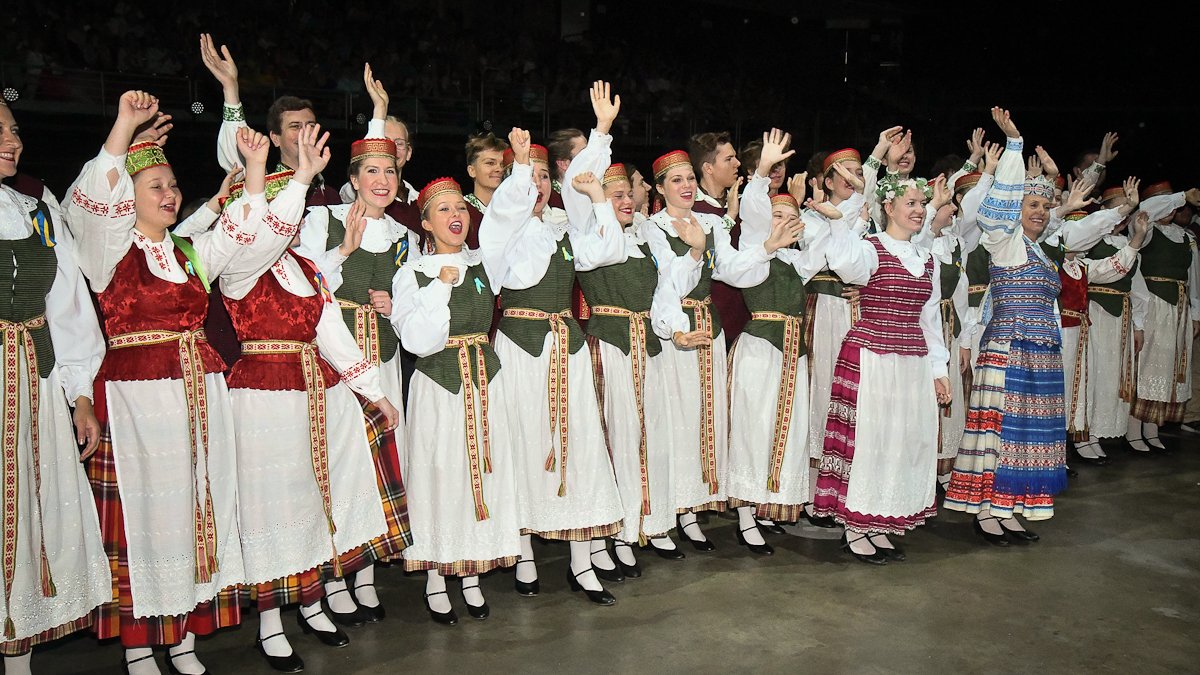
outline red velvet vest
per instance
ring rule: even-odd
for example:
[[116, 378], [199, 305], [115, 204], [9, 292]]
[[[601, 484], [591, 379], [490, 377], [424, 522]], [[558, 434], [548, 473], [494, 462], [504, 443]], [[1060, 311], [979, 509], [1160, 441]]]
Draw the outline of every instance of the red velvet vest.
[[1082, 317], [1086, 317], [1088, 310], [1088, 282], [1086, 268], [1078, 281], [1065, 272], [1065, 265], [1061, 265], [1059, 271], [1061, 286], [1061, 291], [1058, 299], [1061, 312], [1062, 327], [1077, 327], [1081, 325]]
[[[740, 290], [718, 281], [713, 281], [711, 294], [722, 323], [722, 328], [725, 333], [727, 344], [732, 344], [733, 340], [740, 334], [750, 317]], [[697, 199], [692, 208], [693, 212], [710, 214], [722, 219], [726, 214], [726, 209], [714, 206], [704, 201]], [[740, 237], [740, 219], [729, 232], [731, 245], [736, 248]]]

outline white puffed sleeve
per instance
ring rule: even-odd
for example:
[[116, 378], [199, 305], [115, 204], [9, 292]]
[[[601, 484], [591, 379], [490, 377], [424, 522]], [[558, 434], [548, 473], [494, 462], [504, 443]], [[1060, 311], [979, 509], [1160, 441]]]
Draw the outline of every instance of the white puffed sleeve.
[[1028, 260], [1024, 240], [1021, 217], [1024, 188], [1025, 167], [1022, 153], [1023, 138], [1008, 138], [1006, 147], [998, 163], [993, 183], [981, 204], [978, 214], [978, 221], [982, 231], [981, 243], [990, 254], [995, 265], [1008, 267], [1025, 264]]
[[920, 324], [925, 340], [931, 365], [933, 369], [934, 378], [948, 377], [948, 369], [949, 353], [945, 345], [940, 312], [940, 268], [935, 259], [932, 269], [932, 291], [929, 298], [921, 309]]
[[587, 145], [574, 157], [563, 177], [561, 194], [571, 227], [584, 227], [592, 212], [592, 204], [590, 199], [573, 188], [573, 179], [584, 172], [592, 172], [599, 182], [602, 178], [604, 173], [611, 163], [611, 149], [612, 135], [602, 134], [593, 128], [590, 134]]
[[877, 270], [879, 264], [878, 253], [874, 245], [866, 239], [856, 236], [845, 224], [843, 220], [830, 222], [830, 240], [825, 256], [829, 269], [837, 274], [845, 283], [853, 285], [864, 285]]
[[[444, 349], [450, 330], [450, 311], [448, 306], [452, 287], [439, 279], [433, 279], [424, 287], [419, 286], [416, 279], [417, 272], [411, 267], [407, 266], [399, 269], [393, 279], [393, 311], [390, 320], [405, 349], [417, 357], [428, 356]], [[460, 275], [459, 284], [466, 277], [465, 273]]]
[[1138, 250], [1128, 244], [1114, 254], [1106, 258], [1096, 260], [1088, 259], [1083, 261], [1086, 268], [1088, 283], [1106, 284], [1118, 281], [1126, 277], [1138, 259]]
[[1110, 234], [1114, 227], [1123, 220], [1118, 209], [1103, 209], [1094, 212], [1076, 221], [1067, 221], [1060, 230], [1046, 240], [1053, 245], [1062, 245], [1066, 251], [1086, 251], [1090, 249], [1102, 240], [1104, 236]]
[[102, 148], [97, 156], [85, 165], [73, 185], [70, 201], [65, 210], [67, 223], [77, 244], [77, 261], [81, 270], [90, 283], [93, 291], [99, 294], [106, 288], [118, 263], [128, 252], [133, 241], [133, 228], [136, 220], [133, 183], [125, 167], [125, 155], [113, 156]]
[[[574, 259], [574, 266], [577, 271], [589, 271], [597, 268], [624, 262], [627, 258], [624, 231], [616, 217], [611, 202], [605, 201], [597, 204], [592, 204], [591, 212], [592, 216], [584, 228], [576, 228], [572, 222], [568, 234], [571, 241]], [[574, 192], [573, 188], [563, 187], [564, 200], [567, 192]]]
[[[245, 166], [245, 161], [241, 156], [237, 144], [237, 136], [238, 130], [247, 126], [244, 117], [244, 107], [240, 103], [236, 105], [223, 104], [223, 121], [218, 132], [217, 143], [217, 155], [218, 163], [224, 171], [228, 172], [236, 165]], [[234, 121], [224, 119], [229, 117], [239, 118]]]
[[541, 220], [532, 217], [532, 212], [537, 200], [537, 191], [532, 180], [532, 165], [518, 163], [513, 165], [512, 172], [496, 190], [480, 225], [479, 242], [489, 278], [501, 286], [516, 290], [531, 288], [544, 278], [551, 256], [558, 252], [559, 241], [551, 227]]
[[[322, 357], [331, 364], [343, 379], [349, 388], [370, 401], [375, 402], [384, 397], [380, 382], [379, 369], [366, 360], [353, 335], [349, 330], [336, 303], [325, 301], [316, 328], [316, 343]], [[402, 402], [391, 402], [398, 407]]]
[[[223, 294], [234, 300], [242, 298], [251, 290], [259, 277], [279, 259], [295, 239], [303, 212], [308, 186], [293, 179], [269, 204], [264, 194], [246, 195], [249, 213], [236, 202], [223, 212], [220, 226], [193, 238], [193, 244], [210, 279], [221, 277]], [[236, 215], [241, 215], [251, 222], [235, 223]]]
[[768, 262], [770, 258], [761, 243], [744, 245], [736, 249], [732, 244], [729, 232], [722, 226], [723, 220], [709, 214], [695, 214], [700, 219], [708, 219], [713, 230], [716, 261], [712, 277], [716, 281], [720, 281], [734, 287], [740, 288], [751, 287], [761, 282], [763, 277], [758, 270], [762, 263]]
[[189, 238], [193, 237], [203, 232], [208, 231], [217, 220], [220, 214], [211, 210], [207, 202], [199, 208], [183, 221], [175, 226], [172, 231], [177, 236]]
[[690, 322], [681, 304], [682, 298], [693, 290], [700, 280], [703, 261], [693, 258], [689, 252], [677, 257], [667, 240], [667, 234], [651, 219], [642, 224], [640, 234], [642, 239], [648, 243], [658, 270], [658, 280], [652, 300], [651, 317], [652, 328], [656, 334], [665, 339], [670, 339], [676, 331], [685, 332], [690, 331]]
[[[93, 400], [93, 383], [105, 353], [105, 343], [91, 298], [76, 260], [74, 240], [68, 227], [59, 227], [55, 233], [55, 253], [57, 261], [57, 273], [46, 299], [46, 319], [55, 353], [55, 367], [68, 402], [73, 406], [77, 398], [83, 396]], [[49, 208], [55, 223], [63, 223], [56, 199], [47, 189], [42, 198]]]

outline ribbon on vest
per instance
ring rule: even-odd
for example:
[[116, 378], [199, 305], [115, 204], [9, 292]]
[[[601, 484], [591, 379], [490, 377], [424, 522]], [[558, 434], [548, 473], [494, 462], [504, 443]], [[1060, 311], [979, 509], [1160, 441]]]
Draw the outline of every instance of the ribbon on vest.
[[[207, 468], [208, 430], [208, 415], [204, 366], [196, 344], [206, 341], [204, 330], [177, 332], [158, 330], [148, 330], [114, 336], [109, 339], [109, 348], [114, 350], [142, 346], [177, 343], [188, 413], [188, 424], [192, 447], [191, 457], [194, 483], [198, 466], [199, 452], [205, 452]], [[209, 583], [214, 572], [218, 571], [216, 527], [210, 486], [206, 468], [204, 477], [205, 493], [203, 506], [198, 495], [194, 496], [194, 517], [195, 583]], [[197, 431], [200, 439], [196, 444]]]
[[803, 321], [801, 317], [774, 311], [753, 311], [750, 320], [785, 322], [783, 357], [776, 410], [774, 432], [767, 484], [767, 491], [774, 493], [780, 493], [780, 477], [792, 418], [798, 370], [798, 362], [801, 355], [800, 345], [803, 332]]
[[644, 383], [647, 360], [645, 320], [650, 316], [648, 312], [634, 312], [626, 308], [607, 305], [596, 305], [591, 308], [592, 315], [623, 317], [628, 319], [629, 327], [630, 357], [640, 432], [639, 463], [641, 486], [641, 504], [639, 528], [639, 538], [642, 531], [641, 524], [644, 520], [644, 516], [651, 514], [648, 472], [648, 457], [644, 403]]
[[[1174, 379], [1175, 384], [1186, 382], [1189, 366], [1187, 352], [1188, 343], [1191, 339], [1190, 322], [1188, 321], [1189, 305], [1187, 290], [1187, 281], [1163, 277], [1145, 276], [1146, 281], [1165, 283], [1174, 283], [1177, 287], [1176, 311], [1177, 315], [1176, 344], [1176, 353]], [[1172, 400], [1176, 399], [1173, 392]]]
[[4, 414], [1, 449], [3, 457], [4, 484], [0, 493], [0, 512], [5, 533], [0, 561], [5, 587], [4, 597], [6, 616], [4, 627], [5, 637], [10, 640], [15, 637], [15, 627], [10, 609], [10, 603], [17, 556], [19, 509], [19, 476], [20, 370], [20, 349], [24, 347], [26, 358], [26, 373], [29, 383], [30, 429], [32, 454], [33, 496], [38, 524], [39, 548], [39, 570], [42, 596], [54, 597], [56, 592], [46, 551], [41, 498], [41, 473], [39, 437], [39, 411], [40, 381], [36, 350], [31, 331], [46, 325], [45, 315], [41, 315], [22, 322], [14, 322], [0, 319], [0, 334], [3, 340]]
[[[568, 379], [569, 333], [568, 324], [562, 320], [573, 316], [569, 309], [558, 312], [547, 312], [540, 310], [525, 308], [510, 308], [503, 311], [503, 317], [531, 320], [549, 320], [551, 332], [557, 336], [551, 351], [548, 375], [548, 405], [551, 430], [557, 429], [559, 437], [560, 456], [557, 460], [560, 476], [559, 497], [566, 496], [566, 475], [568, 452]], [[556, 458], [552, 443], [545, 464], [545, 471], [555, 472]]]
[[[697, 347], [701, 385], [703, 394], [700, 436], [701, 470], [701, 481], [708, 483], [710, 494], [718, 494], [719, 486], [716, 463], [715, 414], [715, 403], [713, 363], [713, 353], [711, 344]], [[682, 307], [693, 311], [696, 329], [710, 335], [712, 328], [711, 309], [712, 299], [710, 295], [701, 300], [684, 297], [681, 302]]]
[[[488, 410], [488, 378], [483, 348], [489, 341], [486, 332], [449, 337], [444, 349], [457, 349], [458, 361], [464, 401], [464, 423], [472, 493], [477, 521], [487, 520], [490, 515], [483, 496], [482, 473], [491, 473]], [[474, 397], [474, 386], [471, 376], [471, 357], [469, 351], [472, 346], [475, 350], [475, 362], [478, 374], [479, 386], [480, 410], [476, 413]], [[480, 420], [483, 454], [481, 471], [479, 430], [476, 419]]]
[[342, 309], [350, 309], [354, 311], [355, 325], [355, 339], [358, 346], [363, 352], [367, 362], [377, 366], [381, 364], [381, 356], [379, 340], [379, 331], [377, 314], [373, 306], [369, 304], [360, 304], [344, 299], [338, 299], [338, 306]]
[[1131, 302], [1129, 292], [1120, 291], [1106, 286], [1089, 285], [1088, 292], [1101, 294], [1118, 295], [1122, 297], [1120, 348], [1122, 362], [1119, 395], [1120, 399], [1132, 404], [1136, 395], [1136, 378], [1134, 370], [1136, 359], [1131, 357], [1130, 352], [1129, 337], [1131, 333]]

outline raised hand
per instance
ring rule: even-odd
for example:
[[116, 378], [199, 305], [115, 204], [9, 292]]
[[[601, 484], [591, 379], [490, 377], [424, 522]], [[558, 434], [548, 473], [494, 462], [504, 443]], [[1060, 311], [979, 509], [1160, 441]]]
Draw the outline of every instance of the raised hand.
[[802, 172], [792, 176], [788, 181], [787, 186], [788, 193], [796, 200], [797, 204], [804, 204], [807, 187], [807, 172]]
[[968, 161], [977, 166], [984, 153], [984, 143], [985, 133], [983, 128], [976, 128], [966, 143], [969, 154]]
[[948, 185], [946, 177], [943, 173], [933, 180], [931, 184], [933, 195], [930, 204], [935, 210], [939, 210], [950, 203], [953, 195], [952, 191]]
[[1122, 215], [1127, 215], [1135, 210], [1138, 206], [1140, 202], [1140, 181], [1137, 177], [1131, 176], [1122, 183], [1122, 189], [1127, 201], [1126, 206], [1130, 207]]
[[1130, 225], [1129, 240], [1130, 245], [1136, 249], [1141, 249], [1144, 244], [1150, 229], [1151, 225], [1148, 214], [1143, 211], [1137, 213]]
[[225, 102], [232, 105], [239, 104], [238, 68], [226, 45], [221, 45], [219, 53], [210, 34], [204, 33], [200, 35], [200, 46], [201, 58], [205, 65], [222, 86]]
[[789, 217], [773, 224], [768, 237], [764, 242], [763, 247], [767, 253], [771, 254], [780, 249], [789, 247], [802, 237], [805, 225], [798, 217], [789, 215]]
[[243, 168], [236, 164], [226, 173], [217, 193], [212, 196], [208, 202], [208, 208], [215, 213], [220, 213], [221, 202], [229, 197], [232, 184], [242, 179], [244, 174]]
[[357, 200], [350, 205], [344, 221], [345, 233], [339, 247], [339, 251], [341, 255], [348, 257], [361, 246], [362, 239], [367, 225], [366, 216], [366, 206], [361, 202]]
[[763, 143], [756, 172], [760, 176], [766, 177], [770, 175], [771, 168], [775, 165], [786, 160], [795, 154], [795, 150], [788, 150], [791, 140], [791, 135], [773, 127], [771, 130], [763, 133]]
[[672, 220], [672, 224], [681, 241], [687, 244], [697, 256], [703, 252], [706, 247], [707, 241], [706, 235], [693, 213], [686, 220], [677, 218]]
[[903, 130], [903, 126], [894, 126], [880, 132], [877, 143], [872, 155], [881, 160], [883, 159], [894, 138], [902, 134]]
[[300, 183], [311, 184], [312, 179], [326, 167], [330, 158], [330, 151], [327, 145], [330, 135], [326, 131], [323, 135], [319, 124], [306, 125], [300, 132], [298, 142], [299, 164], [293, 177]]
[[985, 146], [984, 164], [981, 169], [982, 174], [994, 175], [998, 162], [1003, 150], [1003, 145], [996, 143], [986, 143]]
[[239, 152], [245, 159], [248, 166], [265, 166], [270, 146], [269, 140], [267, 136], [248, 127], [242, 127], [237, 130], [236, 139]]
[[1113, 146], [1119, 139], [1117, 132], [1107, 132], [1103, 138], [1099, 154], [1097, 160], [1100, 164], [1106, 165], [1116, 158], [1120, 152], [1113, 150]]
[[826, 200], [826, 196], [823, 189], [823, 180], [819, 177], [815, 177], [808, 180], [808, 184], [812, 191], [812, 197], [810, 201], [820, 203], [824, 203]]
[[1026, 178], [1032, 178], [1043, 175], [1043, 168], [1040, 159], [1035, 155], [1030, 155], [1027, 160]]
[[160, 147], [164, 147], [168, 139], [168, 133], [173, 127], [172, 116], [164, 113], [158, 113], [155, 117], [139, 127], [132, 141], [133, 145], [145, 142], [153, 142]]
[[159, 102], [157, 97], [143, 91], [126, 91], [121, 97], [118, 106], [118, 122], [127, 125], [133, 132], [157, 116], [159, 107]]
[[528, 131], [515, 127], [510, 131], [509, 138], [509, 142], [514, 154], [515, 162], [521, 164], [529, 164], [531, 141], [530, 133]]
[[1007, 138], [1020, 138], [1020, 133], [1011, 118], [1011, 114], [1008, 110], [998, 107], [994, 107], [990, 110], [994, 121]]
[[675, 345], [681, 349], [689, 350], [704, 346], [711, 345], [712, 339], [706, 331], [701, 331], [700, 330], [687, 332], [676, 331], [671, 338]]
[[1192, 188], [1185, 191], [1185, 201], [1195, 208], [1200, 206], [1200, 189]]
[[729, 218], [736, 221], [739, 215], [740, 201], [740, 188], [744, 180], [740, 175], [726, 193], [726, 213]]
[[459, 277], [460, 276], [459, 269], [455, 266], [443, 266], [440, 270], [438, 278], [446, 284], [452, 286], [458, 283]]
[[366, 90], [373, 104], [373, 119], [386, 119], [389, 102], [389, 97], [381, 81], [374, 78], [373, 72], [369, 63], [365, 63], [363, 77]]
[[590, 90], [589, 95], [596, 118], [596, 130], [602, 134], [607, 134], [611, 129], [612, 124], [619, 112], [621, 103], [619, 94], [614, 97], [610, 96], [611, 88], [608, 82], [598, 80], [594, 82]]
[[846, 168], [839, 162], [835, 162], [833, 165], [834, 170], [853, 187], [855, 191], [861, 194], [865, 187], [864, 180]]
[[808, 200], [804, 203], [805, 207], [810, 209], [820, 214], [830, 220], [838, 220], [842, 218], [842, 214], [839, 209], [828, 201], [818, 201], [814, 198]]
[[1066, 195], [1060, 208], [1060, 212], [1065, 214], [1073, 211], [1081, 209], [1095, 201], [1089, 197], [1095, 186], [1092, 181], [1086, 179], [1082, 179], [1077, 181], [1073, 181]]
[[572, 186], [576, 191], [589, 197], [593, 203], [601, 203], [605, 201], [604, 197], [603, 188], [601, 184], [592, 172], [582, 172], [574, 177], [572, 181]]
[[1045, 149], [1040, 145], [1035, 147], [1035, 153], [1041, 165], [1043, 172], [1051, 181], [1059, 175], [1059, 170], [1056, 164]]
[[887, 164], [890, 166], [897, 164], [903, 155], [907, 153], [912, 147], [912, 131], [908, 130], [903, 134], [898, 134], [892, 138], [887, 153]]

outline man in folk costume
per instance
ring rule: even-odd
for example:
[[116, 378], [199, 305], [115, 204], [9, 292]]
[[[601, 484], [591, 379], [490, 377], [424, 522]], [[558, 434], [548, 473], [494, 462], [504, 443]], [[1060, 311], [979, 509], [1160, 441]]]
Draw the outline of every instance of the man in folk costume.
[[1158, 437], [1158, 427], [1165, 423], [1182, 422], [1183, 410], [1191, 395], [1190, 369], [1193, 340], [1200, 331], [1200, 263], [1196, 250], [1196, 240], [1188, 231], [1171, 221], [1175, 212], [1185, 204], [1200, 205], [1200, 188], [1175, 193], [1168, 182], [1159, 182], [1143, 190], [1141, 208], [1154, 224], [1153, 236], [1141, 251], [1141, 273], [1134, 281], [1135, 289], [1147, 291], [1142, 348], [1138, 355], [1136, 399], [1131, 408], [1126, 438], [1129, 447], [1138, 452], [1165, 451], [1166, 447]]
[[588, 139], [580, 129], [574, 128], [567, 128], [553, 131], [548, 137], [546, 146], [551, 174], [551, 193], [548, 206], [559, 209], [564, 208], [562, 194], [567, 171], [576, 155], [587, 145]]
[[468, 175], [473, 181], [473, 190], [464, 196], [471, 218], [472, 225], [469, 229], [465, 243], [469, 249], [478, 249], [478, 231], [493, 195], [504, 177], [504, 154], [509, 148], [508, 143], [490, 132], [484, 135], [472, 137], [466, 142], [465, 153]]
[[[693, 208], [694, 213], [710, 214], [719, 218], [733, 246], [737, 248], [740, 235], [740, 223], [738, 215], [738, 188], [741, 182], [739, 175], [740, 162], [728, 132], [706, 132], [693, 136], [689, 141], [688, 150], [699, 185]], [[748, 320], [749, 315], [739, 290], [719, 281], [713, 284], [713, 302], [722, 317], [722, 327], [730, 344], [735, 340]]]

